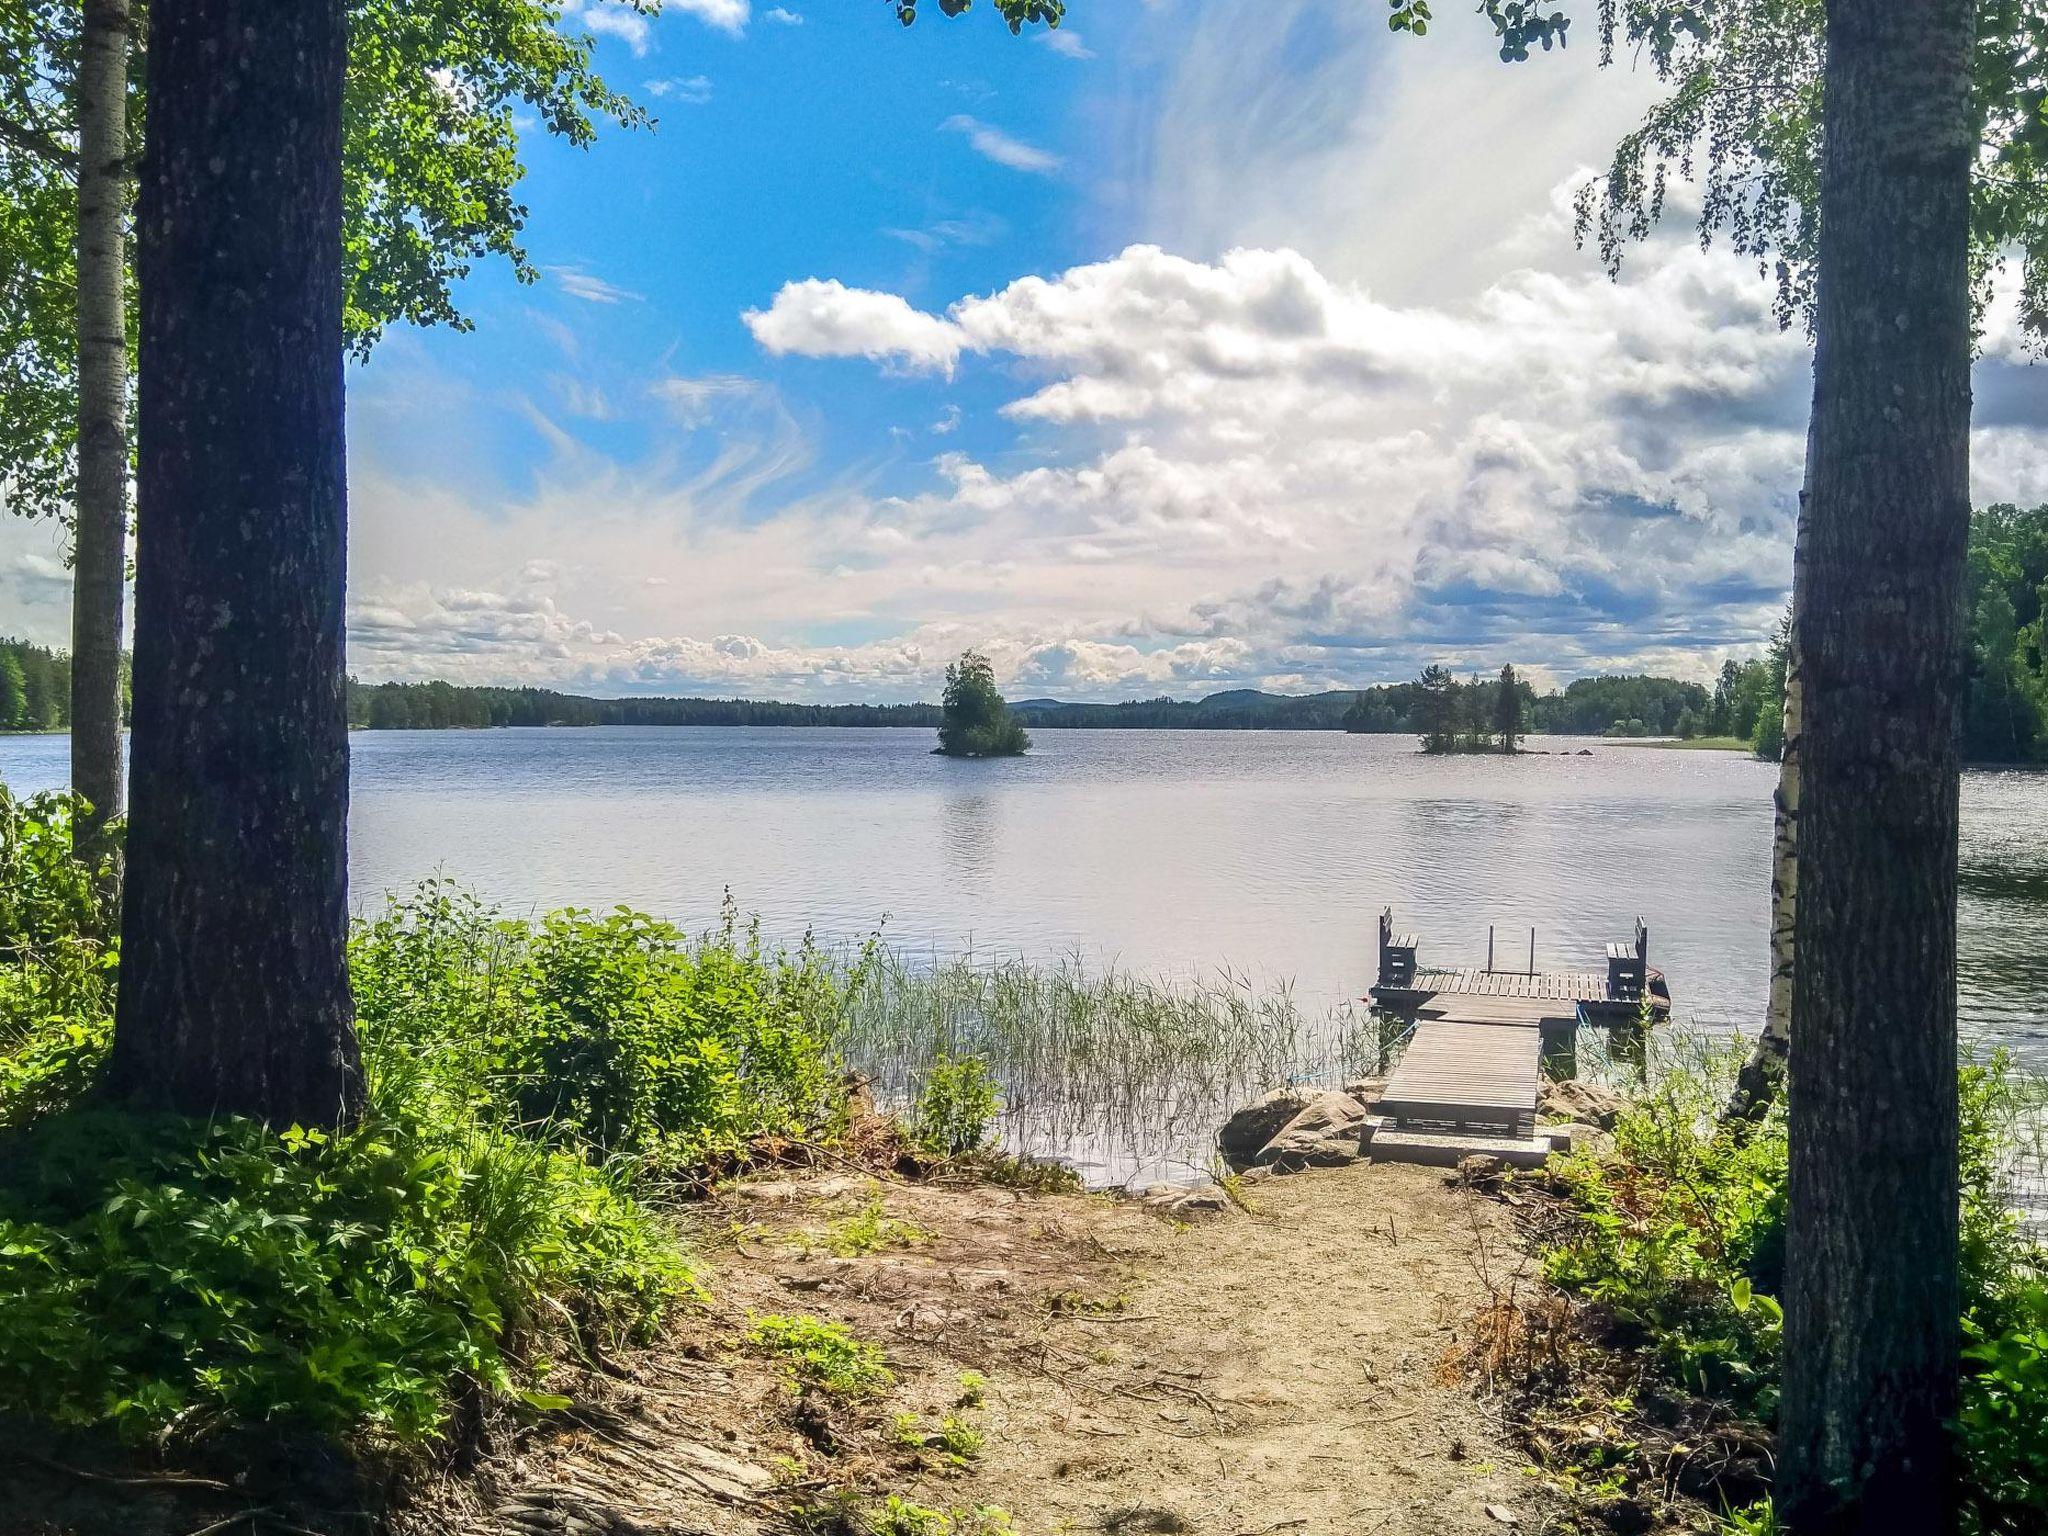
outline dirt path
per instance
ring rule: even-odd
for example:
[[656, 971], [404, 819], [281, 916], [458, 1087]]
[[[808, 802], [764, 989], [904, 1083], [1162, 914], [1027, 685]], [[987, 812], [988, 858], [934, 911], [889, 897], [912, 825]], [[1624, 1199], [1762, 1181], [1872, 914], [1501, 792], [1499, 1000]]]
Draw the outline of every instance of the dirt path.
[[[527, 1436], [481, 1479], [456, 1485], [420, 1528], [508, 1536], [787, 1531], [791, 1506], [807, 1507], [798, 1529], [911, 1536], [978, 1536], [1004, 1527], [976, 1509], [998, 1505], [1027, 1536], [1086, 1531], [1392, 1536], [1564, 1530], [1563, 1509], [1449, 1362], [1487, 1284], [1519, 1262], [1497, 1207], [1420, 1168], [1364, 1165], [1268, 1180], [1250, 1194], [1255, 1209], [1182, 1225], [1129, 1201], [831, 1178], [756, 1180], [703, 1223], [714, 1302], [671, 1346], [577, 1387], [583, 1428]], [[882, 1347], [894, 1380], [884, 1393], [858, 1401], [793, 1392], [783, 1360], [742, 1341], [752, 1321], [768, 1314], [827, 1319]], [[935, 1439], [948, 1414], [980, 1438], [955, 1465]], [[887, 1521], [889, 1496], [953, 1523], [918, 1527], [914, 1511]]]
[[1545, 1528], [1553, 1510], [1496, 1422], [1447, 1365], [1459, 1334], [1486, 1296], [1481, 1269], [1513, 1261], [1495, 1207], [1418, 1168], [1359, 1166], [1267, 1181], [1251, 1197], [1258, 1212], [1184, 1228], [1119, 1222], [1130, 1279], [1126, 1312], [1099, 1322], [1057, 1318], [1043, 1330], [1048, 1353], [1069, 1363], [1058, 1375], [1008, 1369], [998, 1377], [996, 1428], [974, 1492], [1014, 1511], [1026, 1530], [1106, 1528], [1222, 1532], [1430, 1533]]

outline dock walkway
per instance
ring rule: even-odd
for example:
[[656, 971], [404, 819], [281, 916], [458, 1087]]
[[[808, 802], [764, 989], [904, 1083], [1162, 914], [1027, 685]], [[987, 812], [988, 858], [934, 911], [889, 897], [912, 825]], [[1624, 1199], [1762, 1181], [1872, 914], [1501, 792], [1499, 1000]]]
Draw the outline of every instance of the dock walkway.
[[1391, 912], [1380, 918], [1380, 983], [1373, 988], [1373, 1001], [1414, 1019], [1413, 1035], [1383, 1094], [1368, 1134], [1371, 1155], [1394, 1160], [1453, 1163], [1471, 1152], [1489, 1152], [1524, 1166], [1539, 1164], [1554, 1148], [1553, 1139], [1539, 1134], [1535, 1125], [1545, 1036], [1591, 1022], [1629, 1023], [1641, 1018], [1646, 996], [1653, 1018], [1669, 1010], [1661, 976], [1647, 967], [1647, 931], [1639, 921], [1634, 945], [1610, 945], [1608, 972], [1506, 972], [1487, 969], [1423, 969], [1416, 965], [1416, 939], [1393, 934]]

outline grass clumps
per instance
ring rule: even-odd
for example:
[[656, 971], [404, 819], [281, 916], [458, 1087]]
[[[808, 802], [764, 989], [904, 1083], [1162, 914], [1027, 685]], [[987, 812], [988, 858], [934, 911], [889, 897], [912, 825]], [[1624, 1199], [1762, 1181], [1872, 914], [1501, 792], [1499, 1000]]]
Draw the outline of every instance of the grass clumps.
[[1012, 1536], [1016, 1528], [1008, 1511], [993, 1505], [978, 1505], [962, 1510], [943, 1511], [925, 1507], [892, 1494], [867, 1517], [874, 1536]]
[[915, 1246], [929, 1240], [932, 1234], [912, 1221], [887, 1216], [882, 1194], [873, 1192], [860, 1211], [829, 1225], [820, 1246], [836, 1257], [851, 1258]]
[[855, 1399], [879, 1394], [895, 1381], [878, 1346], [855, 1338], [846, 1326], [806, 1315], [788, 1316], [770, 1314], [754, 1318], [745, 1337], [756, 1348], [781, 1358], [794, 1389], [815, 1389], [836, 1397]]
[[948, 1470], [963, 1470], [981, 1457], [986, 1448], [986, 1436], [958, 1413], [942, 1414], [935, 1424], [930, 1424], [918, 1413], [902, 1413], [895, 1417], [892, 1438], [898, 1446], [914, 1453], [920, 1462], [928, 1460]]

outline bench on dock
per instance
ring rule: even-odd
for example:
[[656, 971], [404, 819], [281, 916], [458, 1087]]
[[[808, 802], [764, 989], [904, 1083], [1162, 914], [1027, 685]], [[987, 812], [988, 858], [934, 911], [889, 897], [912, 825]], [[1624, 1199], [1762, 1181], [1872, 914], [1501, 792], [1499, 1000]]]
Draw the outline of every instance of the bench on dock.
[[1382, 910], [1379, 919], [1378, 972], [1382, 985], [1409, 985], [1416, 974], [1419, 939], [1415, 934], [1394, 934], [1391, 908]]
[[1632, 1001], [1641, 999], [1648, 980], [1647, 952], [1648, 948], [1648, 930], [1639, 917], [1635, 925], [1634, 943], [1609, 943], [1606, 950], [1609, 994], [1617, 1001]]

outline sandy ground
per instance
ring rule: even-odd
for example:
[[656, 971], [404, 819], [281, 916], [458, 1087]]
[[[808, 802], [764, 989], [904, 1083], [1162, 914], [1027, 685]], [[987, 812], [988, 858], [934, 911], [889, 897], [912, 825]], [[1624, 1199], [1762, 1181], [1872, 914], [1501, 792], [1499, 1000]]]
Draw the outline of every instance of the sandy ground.
[[[852, 1171], [754, 1179], [688, 1216], [713, 1300], [686, 1315], [658, 1347], [559, 1375], [576, 1407], [538, 1422], [496, 1424], [477, 1466], [451, 1470], [394, 1520], [349, 1513], [380, 1501], [361, 1489], [283, 1503], [243, 1489], [88, 1484], [47, 1468], [0, 1488], [0, 1532], [118, 1532], [130, 1536], [393, 1530], [404, 1536], [739, 1536], [796, 1530], [812, 1536], [993, 1536], [977, 1507], [1000, 1506], [1023, 1536], [1078, 1532], [1419, 1536], [1581, 1530], [1461, 1371], [1461, 1342], [1491, 1289], [1525, 1268], [1501, 1206], [1417, 1167], [1358, 1165], [1270, 1179], [1247, 1191], [1251, 1208], [1183, 1224], [1133, 1201], [874, 1179]], [[746, 1341], [751, 1322], [768, 1313], [836, 1321], [883, 1350], [894, 1381], [864, 1400], [795, 1391], [784, 1360]], [[960, 1463], [917, 1440], [951, 1413], [982, 1438]], [[951, 1526], [890, 1526], [883, 1516], [891, 1496], [947, 1517]], [[834, 1256], [849, 1228], [891, 1222], [877, 1251]]]
[[[473, 1533], [747, 1531], [783, 1526], [766, 1507], [810, 1503], [817, 1529], [861, 1531], [890, 1493], [973, 1528], [976, 1507], [998, 1505], [1022, 1532], [1324, 1533], [1373, 1536], [1565, 1530], [1564, 1510], [1456, 1369], [1461, 1330], [1518, 1259], [1499, 1207], [1420, 1168], [1363, 1165], [1269, 1180], [1248, 1193], [1252, 1210], [1181, 1224], [1131, 1202], [826, 1178], [762, 1181], [733, 1193], [711, 1251], [715, 1307], [673, 1351], [647, 1361], [604, 1436], [571, 1436], [521, 1454], [501, 1489], [459, 1523]], [[751, 1315], [815, 1314], [883, 1345], [898, 1381], [884, 1402], [825, 1415], [797, 1402], [774, 1370], [729, 1342]], [[896, 1414], [914, 1412], [929, 1426], [959, 1401], [962, 1370], [987, 1378], [979, 1406], [959, 1411], [986, 1439], [982, 1454], [957, 1469], [897, 1446]], [[806, 1251], [880, 1194], [883, 1213], [929, 1233], [927, 1240], [852, 1259]], [[706, 1493], [706, 1452], [727, 1480]], [[830, 1509], [863, 1511], [833, 1525]]]

